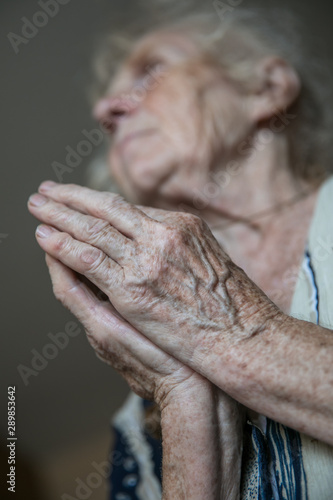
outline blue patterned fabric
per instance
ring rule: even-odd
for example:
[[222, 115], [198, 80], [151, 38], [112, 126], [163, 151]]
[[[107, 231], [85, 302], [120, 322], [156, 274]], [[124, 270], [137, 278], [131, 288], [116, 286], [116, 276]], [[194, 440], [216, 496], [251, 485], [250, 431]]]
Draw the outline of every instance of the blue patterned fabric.
[[126, 440], [125, 436], [114, 427], [113, 429], [114, 433], [114, 446], [112, 452], [113, 459], [110, 460], [112, 468], [110, 478], [112, 486], [111, 495], [111, 500], [140, 500], [135, 493], [136, 488], [140, 475], [138, 465], [131, 451], [128, 443]]
[[[112, 467], [110, 477], [111, 487], [110, 500], [142, 500], [136, 493], [142, 480], [142, 471], [138, 462], [135, 458], [135, 454], [132, 450], [131, 444], [125, 435], [115, 424], [112, 427], [114, 434], [114, 444], [111, 454], [114, 460], [111, 460]], [[153, 464], [153, 472], [160, 485], [162, 481], [162, 441], [154, 438], [145, 428], [143, 424], [140, 429]], [[143, 411], [155, 404], [150, 401], [139, 398], [138, 399]]]
[[[298, 433], [267, 418], [267, 425], [265, 434], [260, 428], [248, 421], [245, 426], [244, 455], [244, 461], [256, 461], [255, 467], [257, 472], [250, 480], [246, 494], [249, 498], [259, 500], [308, 500], [305, 472], [302, 461], [301, 441]], [[113, 450], [113, 456], [117, 457], [116, 463], [113, 467], [110, 478], [112, 488], [110, 500], [140, 500], [136, 493], [141, 480], [140, 466], [136, 461], [125, 436], [114, 426], [115, 440]], [[154, 438], [144, 430], [144, 434], [154, 465], [154, 473], [161, 485], [162, 453], [162, 446], [161, 441]], [[146, 408], [151, 403], [141, 399], [142, 408]]]
[[275, 475], [275, 480], [279, 500], [307, 500], [308, 498], [306, 477], [303, 465], [301, 441], [299, 433], [287, 427], [277, 423], [267, 418], [267, 438], [269, 449], [269, 458], [272, 464], [272, 469]]
[[244, 429], [244, 440], [241, 494], [241, 499], [252, 500], [308, 500], [307, 485], [302, 459], [302, 447], [299, 433], [287, 427], [277, 423], [267, 418], [265, 431], [248, 420]]

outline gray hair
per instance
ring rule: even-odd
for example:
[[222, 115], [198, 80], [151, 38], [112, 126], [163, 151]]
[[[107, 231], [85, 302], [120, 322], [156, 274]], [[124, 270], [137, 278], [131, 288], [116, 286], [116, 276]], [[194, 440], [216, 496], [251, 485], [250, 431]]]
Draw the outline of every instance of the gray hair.
[[198, 45], [223, 67], [231, 78], [245, 89], [253, 79], [253, 69], [256, 62], [265, 57], [274, 55], [282, 58], [293, 67], [299, 76], [301, 83], [300, 95], [287, 111], [295, 117], [284, 130], [288, 139], [291, 169], [296, 177], [314, 183], [321, 180], [333, 171], [332, 156], [332, 122], [330, 82], [331, 69], [318, 50], [313, 51], [306, 44], [306, 30], [300, 21], [288, 11], [280, 9], [271, 9], [231, 7], [231, 5], [239, 5], [241, 1], [229, 1], [230, 8], [218, 8], [225, 2], [214, 2], [204, 6], [194, 0], [178, 2], [160, 2], [156, 11], [150, 10], [143, 23], [136, 21], [126, 34], [114, 33], [108, 37], [96, 60], [95, 68], [96, 82], [93, 99], [104, 91], [122, 59], [128, 54], [138, 38], [149, 31], [166, 30], [180, 30], [198, 41]]

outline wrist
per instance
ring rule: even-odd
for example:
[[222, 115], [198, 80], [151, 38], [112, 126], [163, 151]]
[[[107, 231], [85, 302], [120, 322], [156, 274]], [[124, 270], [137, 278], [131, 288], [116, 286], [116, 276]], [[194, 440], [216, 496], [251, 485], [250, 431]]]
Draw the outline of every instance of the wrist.
[[206, 403], [206, 404], [212, 400], [213, 388], [212, 384], [206, 379], [197, 373], [191, 370], [191, 375], [186, 379], [176, 383], [173, 381], [167, 380], [160, 384], [155, 392], [155, 400], [159, 407], [162, 415], [172, 408], [177, 408], [181, 413], [190, 412], [194, 406], [201, 406]]
[[226, 283], [226, 290], [230, 298], [234, 313], [234, 327], [232, 330], [233, 337], [237, 340], [247, 339], [260, 333], [269, 330], [275, 318], [279, 317], [284, 314], [247, 275], [243, 270], [234, 264], [232, 264], [232, 276]]

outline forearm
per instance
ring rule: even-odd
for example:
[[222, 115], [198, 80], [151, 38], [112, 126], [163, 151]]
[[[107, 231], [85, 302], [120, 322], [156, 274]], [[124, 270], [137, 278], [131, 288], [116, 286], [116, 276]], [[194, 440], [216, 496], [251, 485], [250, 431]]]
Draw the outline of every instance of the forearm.
[[228, 500], [239, 500], [240, 496], [241, 470], [243, 447], [243, 431], [246, 417], [245, 408], [221, 390], [215, 386], [219, 431], [220, 469], [220, 498]]
[[[204, 357], [205, 343], [200, 344], [202, 351], [199, 355], [202, 374], [244, 405], [283, 424], [333, 445], [333, 332], [315, 325], [280, 314], [266, 322], [265, 327], [248, 336], [244, 335], [229, 341], [217, 338], [212, 349], [210, 340], [209, 354]], [[196, 368], [196, 357], [192, 361], [192, 368]]]
[[195, 375], [186, 390], [173, 390], [172, 397], [165, 398], [160, 405], [163, 446], [163, 500], [188, 498], [192, 500], [204, 498], [208, 500], [239, 500], [242, 453], [242, 433], [244, 422], [244, 412], [241, 406], [230, 397], [201, 377]]
[[[29, 208], [38, 219], [53, 226], [48, 237], [39, 232], [38, 242], [47, 254], [53, 258], [53, 265], [58, 262], [84, 276], [108, 296], [112, 305], [123, 318], [162, 350], [205, 377], [241, 403], [280, 422], [325, 441], [333, 445], [333, 336], [331, 331], [286, 317], [268, 299], [240, 268], [235, 265], [220, 247], [203, 221], [189, 214], [158, 211], [156, 219], [145, 214], [116, 195], [95, 192], [75, 186], [43, 185], [48, 198], [31, 200]], [[81, 314], [81, 309], [76, 305], [71, 308]], [[184, 420], [191, 420], [191, 415], [184, 415]], [[60, 300], [65, 295], [61, 289]], [[67, 290], [78, 290], [71, 286]], [[95, 303], [89, 310], [97, 308]]]
[[200, 381], [198, 386], [193, 385], [186, 393], [174, 391], [172, 399], [165, 400], [161, 406], [161, 419], [163, 450], [162, 485], [163, 493], [163, 500], [179, 500], [183, 499], [200, 500], [204, 498], [208, 500], [216, 500], [220, 498], [220, 463], [219, 440], [217, 410], [215, 402], [213, 386], [207, 382], [202, 385]]

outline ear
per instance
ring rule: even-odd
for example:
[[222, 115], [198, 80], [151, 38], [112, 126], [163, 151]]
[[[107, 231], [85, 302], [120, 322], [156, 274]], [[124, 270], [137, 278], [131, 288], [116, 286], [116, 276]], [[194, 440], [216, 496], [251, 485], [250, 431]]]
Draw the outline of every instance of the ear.
[[253, 120], [258, 123], [269, 119], [277, 113], [286, 110], [296, 99], [300, 93], [301, 85], [300, 79], [293, 67], [280, 57], [272, 56], [261, 60], [255, 69], [256, 81], [255, 89], [252, 89], [250, 100], [250, 110]]

